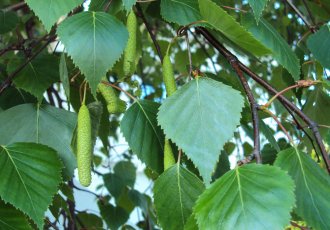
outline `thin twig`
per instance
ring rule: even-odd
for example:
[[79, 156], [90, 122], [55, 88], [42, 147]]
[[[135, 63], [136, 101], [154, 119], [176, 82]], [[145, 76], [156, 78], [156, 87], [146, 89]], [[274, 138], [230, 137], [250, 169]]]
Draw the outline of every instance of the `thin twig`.
[[21, 2], [14, 4], [4, 9], [5, 12], [10, 11], [16, 11], [23, 8], [27, 6], [28, 5], [24, 2]]
[[312, 25], [304, 16], [297, 7], [293, 4], [291, 0], [285, 0], [292, 9], [302, 20], [312, 33], [316, 32], [315, 26]]
[[217, 70], [214, 62], [211, 56], [208, 52], [205, 47], [198, 38], [195, 33], [193, 33], [189, 30], [193, 36], [195, 40], [199, 45], [202, 50], [209, 59], [211, 61], [213, 69], [214, 69], [214, 73], [217, 74]]
[[141, 8], [139, 4], [136, 4], [137, 14], [142, 20], [145, 25], [148, 32], [151, 38], [156, 49], [158, 55], [162, 63], [163, 57], [163, 55], [162, 55], [160, 46], [156, 39], [156, 37], [152, 31], [150, 25], [146, 19]]
[[[282, 95], [278, 96], [278, 100], [284, 105], [286, 109], [292, 111], [304, 121], [312, 131], [315, 138], [317, 144], [320, 150], [321, 154], [326, 166], [328, 172], [330, 175], [330, 160], [328, 154], [326, 150], [320, 134], [316, 123], [311, 119], [294, 104]], [[256, 74], [241, 62], [238, 62], [240, 69], [248, 75], [269, 92], [270, 94], [275, 94], [279, 92], [268, 83]], [[227, 55], [232, 53], [226, 49], [222, 44], [218, 42], [216, 38], [205, 29], [203, 28], [198, 28], [196, 31], [200, 33], [221, 53]]]
[[109, 0], [107, 4], [104, 8], [104, 12], [107, 12], [108, 11], [110, 6], [112, 2], [112, 0]]
[[190, 46], [189, 37], [188, 39], [188, 34], [186, 31], [185, 38], [185, 39], [187, 47], [188, 54], [189, 66], [189, 75], [191, 79], [192, 70], [193, 72], [192, 59]]

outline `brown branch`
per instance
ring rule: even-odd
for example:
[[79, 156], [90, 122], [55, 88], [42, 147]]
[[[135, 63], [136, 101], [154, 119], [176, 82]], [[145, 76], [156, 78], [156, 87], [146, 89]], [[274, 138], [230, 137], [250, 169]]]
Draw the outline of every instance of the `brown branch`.
[[255, 158], [257, 163], [262, 163], [262, 161], [260, 153], [260, 133], [259, 126], [258, 107], [259, 107], [255, 100], [255, 99], [246, 79], [238, 64], [238, 60], [235, 56], [231, 55], [227, 55], [229, 56], [225, 56], [225, 57], [234, 69], [239, 78], [241, 82], [248, 99], [250, 106], [252, 114], [252, 118], [254, 134], [254, 146], [252, 154]]
[[[317, 124], [298, 108], [297, 106], [282, 95], [278, 96], [278, 100], [284, 105], [286, 109], [291, 111], [301, 118], [308, 126], [312, 131], [314, 135], [317, 144], [320, 150], [321, 154], [326, 166], [328, 172], [330, 175], [330, 160], [319, 132]], [[274, 95], [279, 92], [268, 83], [239, 61], [238, 60], [238, 64], [241, 70], [248, 75], [269, 92], [269, 93]], [[197, 28], [196, 32], [197, 31], [203, 35], [218, 51], [224, 55], [229, 55], [232, 53], [226, 49], [222, 44], [218, 42], [216, 38], [204, 28]]]
[[152, 31], [152, 27], [151, 29], [150, 25], [146, 19], [141, 8], [139, 4], [136, 4], [137, 14], [142, 20], [145, 25], [148, 32], [151, 38], [156, 49], [158, 55], [162, 63], [163, 57], [163, 55], [162, 55], [160, 46], [156, 39], [156, 37]]

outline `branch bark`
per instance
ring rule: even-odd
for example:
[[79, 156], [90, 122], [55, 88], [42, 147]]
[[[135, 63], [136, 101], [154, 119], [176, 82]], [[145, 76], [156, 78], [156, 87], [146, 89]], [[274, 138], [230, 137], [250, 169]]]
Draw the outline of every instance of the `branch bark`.
[[[294, 113], [302, 119], [306, 123], [313, 133], [317, 144], [320, 150], [321, 154], [326, 166], [328, 172], [330, 175], [330, 161], [329, 156], [326, 150], [319, 131], [317, 123], [312, 120], [293, 103], [284, 96], [280, 94], [277, 98], [288, 110]], [[270, 94], [275, 95], [279, 92], [274, 88], [271, 85], [261, 78], [250, 69], [238, 60], [238, 65], [241, 70], [248, 75], [269, 92]], [[208, 42], [214, 46], [222, 55], [227, 56], [234, 55], [221, 44], [210, 32], [203, 28], [198, 27], [196, 31], [202, 34]]]

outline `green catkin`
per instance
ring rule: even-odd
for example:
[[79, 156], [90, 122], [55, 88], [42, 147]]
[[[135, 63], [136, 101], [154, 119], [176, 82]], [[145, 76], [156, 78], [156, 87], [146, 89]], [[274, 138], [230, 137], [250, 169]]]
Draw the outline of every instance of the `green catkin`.
[[101, 94], [105, 100], [107, 104], [107, 109], [110, 114], [116, 114], [125, 112], [126, 108], [126, 102], [120, 99], [117, 95], [114, 89], [110, 86], [108, 86], [102, 83], [101, 82], [98, 86], [98, 90]]
[[[166, 54], [163, 59], [162, 70], [163, 68], [163, 79], [168, 97], [172, 95], [176, 90], [176, 83], [175, 81], [173, 68], [168, 54]], [[168, 139], [165, 139], [164, 148], [164, 170], [168, 169], [170, 167], [174, 164], [175, 164], [175, 160], [170, 142]]]
[[176, 90], [176, 84], [174, 76], [174, 73], [171, 61], [170, 62], [170, 58], [168, 54], [166, 54], [163, 59], [162, 70], [163, 68], [163, 79], [168, 97], [172, 95]]
[[135, 14], [133, 10], [131, 10], [128, 16], [127, 21], [127, 29], [129, 34], [129, 38], [124, 52], [124, 56], [123, 71], [125, 76], [128, 76], [133, 74], [135, 70], [136, 49], [137, 42], [136, 38], [137, 34], [137, 19]]
[[169, 168], [176, 163], [173, 153], [171, 145], [169, 140], [167, 139], [165, 139], [164, 150], [164, 170], [168, 169]]
[[77, 158], [78, 172], [79, 180], [81, 185], [86, 187], [91, 184], [91, 169], [92, 153], [91, 130], [91, 123], [89, 111], [86, 105], [83, 103], [79, 110], [78, 115], [77, 138]]

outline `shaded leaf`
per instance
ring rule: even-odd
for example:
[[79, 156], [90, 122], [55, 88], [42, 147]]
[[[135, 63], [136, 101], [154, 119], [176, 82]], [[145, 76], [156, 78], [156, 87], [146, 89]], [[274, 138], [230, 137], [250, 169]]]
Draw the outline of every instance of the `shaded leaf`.
[[[330, 125], [330, 121], [329, 117], [330, 111], [330, 96], [326, 93], [323, 91], [322, 87], [317, 87], [308, 95], [307, 100], [303, 108], [303, 112], [313, 120], [319, 124], [326, 125]], [[326, 130], [324, 129], [320, 129], [321, 133], [324, 134]]]
[[[77, 215], [81, 222], [80, 224], [79, 220], [77, 223], [80, 230], [81, 229], [96, 230], [103, 229], [103, 223], [102, 218], [94, 214], [85, 212], [81, 212]], [[81, 224], [82, 222], [83, 226], [79, 225]]]
[[177, 23], [180, 25], [186, 25], [190, 23], [195, 22], [201, 19], [201, 16], [199, 10], [198, 2], [195, 0], [182, 0], [178, 1], [174, 0], [161, 0], [161, 14], [163, 18], [169, 22], [172, 22]]
[[274, 164], [280, 167], [284, 170], [288, 171], [289, 175], [294, 179], [296, 187], [295, 191], [297, 202], [296, 213], [304, 219], [307, 223], [309, 225], [316, 229], [329, 229], [330, 225], [329, 221], [330, 217], [330, 200], [328, 199], [330, 184], [330, 179], [328, 174], [323, 170], [306, 154], [295, 148], [290, 148], [280, 152]]
[[281, 36], [273, 27], [273, 26], [263, 19], [260, 20], [258, 26], [256, 23], [252, 15], [247, 15], [242, 18], [242, 23], [253, 35], [259, 41], [270, 50], [272, 51], [272, 54], [276, 61], [289, 71], [295, 80], [299, 80], [300, 74], [300, 65], [299, 60], [288, 44]]
[[79, 5], [83, 3], [83, 0], [55, 0], [57, 1], [49, 0], [42, 0], [44, 1], [36, 0], [25, 0], [25, 1], [28, 5], [34, 12], [37, 15], [44, 25], [47, 31], [50, 31], [51, 27], [57, 22], [60, 17], [66, 14], [73, 9]]
[[154, 195], [156, 210], [158, 215], [158, 219], [161, 225], [164, 230], [170, 230], [183, 229], [186, 222], [188, 218], [192, 213], [192, 209], [198, 197], [203, 191], [205, 188], [202, 182], [199, 178], [181, 166], [177, 163], [164, 172], [160, 177], [156, 180], [154, 188]]
[[[39, 99], [37, 100], [40, 101], [43, 99], [43, 95], [47, 88], [49, 88], [51, 85], [59, 80], [58, 60], [55, 56], [51, 55], [44, 54], [37, 57], [33, 60], [21, 71], [17, 75], [13, 80], [16, 86], [17, 87], [22, 89], [30, 93]], [[15, 58], [11, 59], [8, 65], [7, 70], [9, 72], [14, 72], [18, 67], [27, 60], [22, 56], [16, 56]]]
[[330, 30], [329, 25], [325, 25], [321, 27], [319, 31], [314, 34], [310, 35], [307, 41], [307, 45], [310, 50], [316, 59], [326, 68], [330, 68]]
[[13, 87], [8, 87], [6, 90], [1, 93], [0, 102], [0, 107], [4, 110], [5, 110], [20, 104], [31, 103], [37, 103], [37, 99], [35, 97], [28, 93], [23, 90]]
[[159, 104], [151, 101], [145, 100], [140, 101], [136, 101], [126, 112], [120, 124], [121, 130], [125, 138], [133, 152], [145, 163], [151, 168], [160, 174], [163, 170], [163, 155], [164, 135], [157, 123], [157, 115]]
[[294, 204], [294, 184], [291, 178], [283, 171], [277, 167], [266, 165], [249, 164], [234, 169], [228, 172], [209, 187], [198, 199], [194, 211], [198, 225], [200, 229], [210, 229], [221, 230], [234, 229], [238, 230], [255, 229], [283, 229], [289, 223], [290, 217], [290, 212]]
[[260, 128], [261, 132], [265, 135], [266, 138], [269, 142], [275, 149], [278, 153], [280, 150], [280, 148], [274, 136], [273, 130], [262, 120], [260, 120]]
[[270, 53], [270, 50], [256, 39], [252, 35], [252, 34], [239, 24], [236, 20], [220, 7], [215, 3], [210, 0], [199, 0], [200, 11], [202, 16], [202, 19], [207, 21], [213, 28], [219, 31], [229, 39], [244, 49], [258, 56], [264, 55]]
[[0, 34], [3, 34], [8, 32], [14, 29], [16, 26], [18, 22], [18, 18], [16, 13], [14, 12], [8, 11], [10, 12], [6, 12], [2, 10], [0, 10]]
[[96, 92], [97, 86], [108, 71], [120, 57], [123, 52], [128, 39], [128, 33], [126, 27], [118, 20], [109, 14], [102, 12], [91, 12], [83, 12], [70, 17], [59, 26], [57, 32], [68, 53], [72, 58], [74, 63], [76, 64], [87, 79], [94, 96], [96, 96]]
[[76, 160], [71, 150], [70, 144], [73, 131], [76, 124], [76, 114], [51, 106], [45, 105], [38, 106], [34, 104], [23, 104], [11, 108], [1, 113], [0, 114], [0, 120], [4, 121], [0, 127], [0, 145], [8, 145], [17, 142], [34, 142], [46, 145], [51, 147], [57, 151], [65, 167], [64, 172], [65, 176], [68, 178], [73, 175], [73, 171], [76, 166]]
[[136, 169], [134, 165], [130, 162], [126, 161], [120, 161], [115, 165], [114, 169], [114, 173], [110, 173], [106, 174], [103, 175], [104, 184], [105, 186], [111, 194], [112, 195], [116, 198], [118, 198], [121, 194], [126, 186], [134, 187], [134, 185], [136, 177]]
[[161, 106], [158, 115], [158, 121], [168, 138], [179, 146], [194, 163], [197, 167], [205, 183], [209, 183], [211, 179], [211, 175], [215, 168], [215, 165], [219, 158], [220, 152], [226, 142], [231, 138], [236, 127], [239, 123], [240, 115], [243, 105], [243, 99], [239, 92], [217, 81], [205, 77], [201, 77], [191, 81], [175, 92], [172, 96], [167, 98]]
[[0, 199], [0, 229], [6, 230], [4, 229], [23, 230], [28, 230], [32, 229], [28, 222], [27, 218], [24, 215], [24, 214], [19, 211], [13, 207], [13, 206], [8, 203], [6, 204], [5, 202]]
[[70, 84], [69, 80], [68, 71], [65, 58], [65, 54], [63, 52], [60, 59], [59, 70], [60, 80], [61, 80], [65, 93], [68, 99], [70, 99]]
[[103, 218], [107, 225], [110, 229], [120, 229], [118, 228], [128, 221], [129, 215], [124, 209], [120, 207], [116, 207], [111, 204], [102, 204], [102, 201], [99, 201], [98, 204], [102, 218]]
[[52, 197], [57, 193], [59, 184], [61, 181], [61, 171], [62, 165], [56, 152], [52, 149], [46, 146], [34, 143], [14, 143], [6, 146], [2, 145], [0, 147], [0, 178], [0, 195], [3, 200], [12, 204], [24, 212], [40, 227], [41, 229], [44, 223], [44, 214], [52, 201]]

